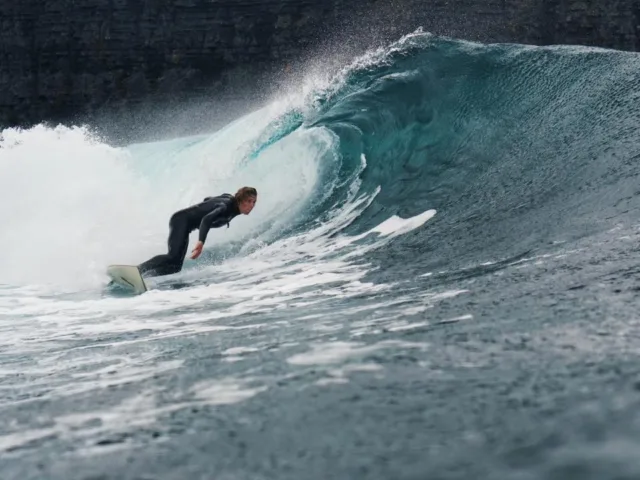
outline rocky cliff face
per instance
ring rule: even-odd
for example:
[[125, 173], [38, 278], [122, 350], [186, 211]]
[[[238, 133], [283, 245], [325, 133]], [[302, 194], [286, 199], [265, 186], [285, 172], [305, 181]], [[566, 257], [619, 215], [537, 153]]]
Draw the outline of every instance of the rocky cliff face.
[[631, 50], [640, 50], [640, 3], [636, 0], [429, 0], [67, 0], [27, 1], [0, 0], [0, 126], [29, 125], [43, 121], [87, 121], [110, 126], [110, 131], [132, 132], [132, 127], [152, 117], [168, 123], [182, 112], [191, 118], [200, 115], [205, 123], [219, 120], [220, 108], [240, 107], [267, 94], [311, 56], [329, 56], [339, 52], [358, 53], [374, 43], [394, 39], [421, 26], [434, 33], [484, 41], [506, 41], [538, 44], [571, 43]]

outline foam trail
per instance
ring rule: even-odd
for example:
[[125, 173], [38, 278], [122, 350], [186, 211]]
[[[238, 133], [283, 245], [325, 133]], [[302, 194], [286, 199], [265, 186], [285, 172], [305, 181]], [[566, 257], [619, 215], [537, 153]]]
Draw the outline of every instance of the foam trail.
[[53, 129], [38, 126], [29, 130], [5, 130], [0, 138], [0, 223], [4, 226], [0, 231], [0, 283], [11, 284], [48, 283], [80, 285], [97, 281], [104, 265], [116, 259], [123, 263], [132, 262], [150, 246], [157, 246], [158, 242], [151, 235], [159, 218], [153, 214], [159, 210], [160, 198], [150, 204], [153, 194], [150, 186], [136, 176], [128, 167], [129, 156], [125, 150], [109, 147], [95, 138], [85, 129], [60, 127]]

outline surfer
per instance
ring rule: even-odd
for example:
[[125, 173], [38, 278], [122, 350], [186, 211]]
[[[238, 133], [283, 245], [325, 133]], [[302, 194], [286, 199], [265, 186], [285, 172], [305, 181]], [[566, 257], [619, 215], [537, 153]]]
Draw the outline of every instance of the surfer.
[[240, 214], [248, 215], [254, 207], [257, 200], [257, 190], [252, 187], [242, 187], [234, 195], [224, 194], [214, 197], [206, 197], [202, 202], [179, 211], [173, 214], [169, 223], [170, 231], [168, 239], [168, 253], [156, 256], [137, 266], [141, 275], [156, 276], [168, 275], [179, 272], [182, 268], [189, 244], [189, 235], [193, 230], [199, 229], [198, 240], [189, 258], [195, 259], [200, 256], [210, 228], [218, 228], [229, 224], [232, 219]]

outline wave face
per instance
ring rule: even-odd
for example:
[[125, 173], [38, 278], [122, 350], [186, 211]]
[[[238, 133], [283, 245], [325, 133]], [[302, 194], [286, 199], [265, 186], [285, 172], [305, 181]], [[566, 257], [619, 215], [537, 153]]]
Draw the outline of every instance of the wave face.
[[[0, 396], [0, 456], [6, 458], [2, 478], [83, 478], [105, 474], [120, 478], [209, 476], [215, 470], [220, 478], [423, 478], [426, 471], [434, 478], [618, 478], [639, 475], [640, 424], [634, 387], [638, 300], [640, 112], [640, 55], [588, 48], [477, 44], [442, 38], [418, 31], [383, 49], [368, 53], [327, 78], [310, 77], [296, 90], [212, 134], [114, 148], [85, 128], [64, 126], [2, 131], [0, 140], [0, 352], [3, 362]], [[152, 290], [137, 297], [107, 286], [104, 270], [109, 263], [139, 263], [165, 250], [169, 215], [184, 206], [247, 184], [258, 188], [259, 198], [253, 213], [209, 234], [204, 254], [175, 275], [148, 280]]]
[[354, 226], [367, 229], [389, 213], [411, 216], [428, 208], [435, 208], [441, 215], [414, 240], [447, 264], [463, 255], [467, 260], [533, 248], [550, 241], [572, 239], [610, 227], [610, 217], [621, 213], [620, 199], [631, 199], [637, 192], [637, 160], [640, 154], [639, 61], [637, 54], [573, 47], [534, 48], [516, 45], [481, 45], [441, 39], [425, 34], [414, 34], [386, 50], [374, 53], [344, 73], [337, 82], [315, 98], [314, 111], [305, 118], [306, 125], [323, 126], [338, 134], [346, 161], [356, 165], [361, 151], [368, 161], [361, 188], [368, 193], [380, 186], [380, 193]]

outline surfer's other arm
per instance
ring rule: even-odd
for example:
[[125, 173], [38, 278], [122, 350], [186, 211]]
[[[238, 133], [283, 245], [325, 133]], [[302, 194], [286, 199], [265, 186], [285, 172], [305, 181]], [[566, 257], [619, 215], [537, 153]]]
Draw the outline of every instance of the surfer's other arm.
[[216, 221], [227, 221], [226, 209], [224, 206], [220, 206], [203, 217], [199, 229], [199, 239], [194, 248], [190, 257], [192, 259], [198, 258], [202, 251], [209, 230]]
[[199, 228], [199, 243], [204, 244], [206, 240], [209, 229], [213, 226], [214, 222], [218, 221], [218, 223], [221, 221], [227, 224], [228, 215], [226, 214], [227, 209], [225, 205], [221, 205], [213, 210], [202, 218]]

